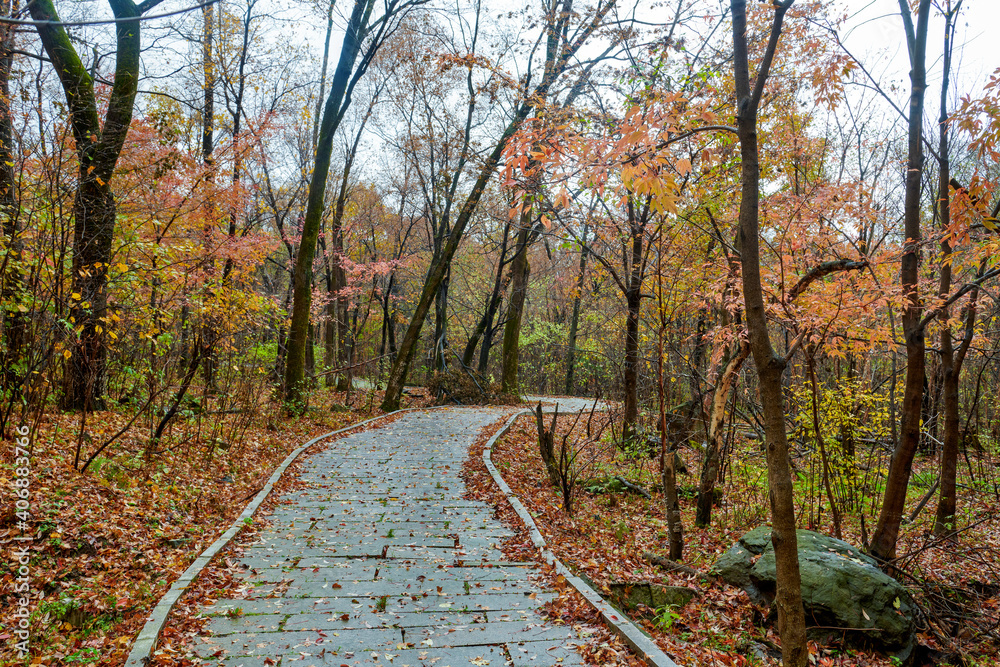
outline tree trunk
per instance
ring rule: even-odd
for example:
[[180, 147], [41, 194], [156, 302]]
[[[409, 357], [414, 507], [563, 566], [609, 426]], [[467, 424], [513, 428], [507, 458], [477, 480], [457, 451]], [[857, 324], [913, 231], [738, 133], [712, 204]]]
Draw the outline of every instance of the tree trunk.
[[508, 300], [507, 319], [503, 339], [501, 385], [501, 393], [519, 396], [518, 368], [519, 362], [519, 336], [530, 271], [530, 267], [527, 255], [529, 242], [531, 216], [530, 209], [522, 212], [515, 250], [515, 254], [511, 264], [511, 276], [510, 295]]
[[[678, 442], [669, 443], [666, 411], [667, 399], [665, 389], [664, 354], [664, 342], [668, 321], [663, 296], [663, 247], [657, 248], [657, 309], [659, 324], [657, 335], [657, 392], [659, 413], [660, 455], [661, 478], [667, 522], [669, 551], [668, 557], [678, 563], [683, 557], [683, 525], [676, 485], [677, 465], [678, 457], [676, 453]], [[663, 236], [662, 227], [656, 236], [662, 244]]]
[[[973, 337], [978, 289], [970, 297], [966, 310], [965, 334], [956, 353], [954, 349], [948, 308], [941, 313], [941, 363], [943, 375], [943, 392], [942, 399], [944, 416], [939, 495], [934, 530], [935, 536], [944, 536], [957, 530], [956, 518], [957, 502], [956, 483], [960, 434], [959, 399], [959, 381], [966, 353]], [[953, 46], [954, 12], [949, 3], [946, 15], [943, 73], [939, 119], [939, 220], [944, 235], [941, 245], [942, 255], [939, 297], [946, 298], [950, 292], [952, 272], [950, 233], [950, 172], [947, 99]]]
[[714, 495], [714, 491], [719, 475], [724, 434], [725, 411], [730, 393], [741, 368], [750, 353], [750, 345], [740, 339], [737, 349], [726, 365], [723, 373], [719, 378], [713, 394], [711, 413], [709, 417], [708, 440], [700, 477], [695, 523], [700, 527], [710, 526]]
[[[116, 64], [114, 81], [102, 125], [92, 79], [80, 59], [50, 0], [35, 0], [28, 5], [38, 33], [64, 89], [79, 162], [79, 174], [74, 206], [74, 235], [71, 294], [80, 296], [71, 298], [70, 317], [76, 332], [64, 381], [63, 407], [67, 409], [101, 409], [104, 404], [107, 351], [105, 341], [107, 306], [107, 272], [111, 257], [116, 218], [115, 204], [110, 184], [132, 117], [138, 78], [140, 46], [140, 21], [119, 22], [116, 26]], [[131, 0], [108, 0], [117, 19], [136, 18], [141, 12]]]
[[26, 333], [26, 317], [20, 310], [20, 294], [23, 282], [21, 277], [22, 243], [20, 238], [19, 209], [16, 187], [13, 126], [10, 110], [10, 94], [9, 83], [12, 66], [15, 30], [13, 25], [0, 25], [0, 220], [6, 251], [0, 273], [2, 284], [0, 299], [3, 309], [0, 326], [3, 342], [0, 375], [3, 389], [20, 393], [23, 377], [21, 363]]
[[444, 371], [447, 367], [447, 350], [448, 346], [447, 335], [447, 313], [448, 291], [450, 280], [450, 265], [435, 295], [435, 332], [433, 344], [432, 371]]
[[[502, 283], [503, 268], [505, 261], [509, 236], [510, 226], [509, 220], [504, 226], [504, 233], [492, 291], [488, 299], [484, 313], [468, 342], [462, 358], [463, 365], [467, 367], [471, 366], [477, 345], [487, 332], [491, 331], [496, 313], [502, 301], [503, 281]], [[483, 374], [485, 370], [482, 363], [478, 371]], [[484, 346], [489, 344], [484, 340]]]
[[214, 95], [215, 85], [213, 48], [214, 44], [214, 4], [207, 4], [202, 8], [203, 18], [203, 85], [202, 138], [202, 157], [204, 165], [211, 166], [214, 149]]
[[[337, 331], [336, 327], [337, 313], [333, 287], [334, 281], [332, 274], [332, 270], [327, 268], [327, 279], [328, 301], [325, 308], [326, 316], [324, 327], [324, 354], [323, 359], [324, 373], [336, 367], [337, 362], [336, 349]], [[326, 374], [325, 379], [325, 384], [328, 388], [336, 385], [334, 374]]]
[[346, 94], [356, 60], [368, 31], [368, 24], [375, 0], [355, 0], [351, 17], [346, 30], [339, 61], [332, 80], [330, 93], [324, 108], [317, 145], [314, 167], [308, 193], [307, 206], [299, 248], [296, 255], [293, 276], [293, 299], [285, 368], [285, 400], [296, 411], [301, 404], [305, 370], [305, 357], [311, 308], [312, 268], [325, 202], [326, 185], [332, 157], [333, 138], [351, 98]]
[[901, 261], [900, 279], [903, 294], [907, 300], [902, 320], [907, 360], [898, 442], [892, 455], [882, 507], [870, 548], [872, 555], [886, 562], [894, 557], [913, 461], [920, 439], [920, 418], [925, 376], [925, 345], [924, 330], [920, 325], [922, 305], [919, 293], [920, 212], [921, 176], [923, 167], [922, 124], [926, 83], [925, 56], [930, 0], [920, 0], [917, 25], [914, 31], [908, 2], [900, 0], [900, 10], [903, 16], [911, 60], [911, 91], [909, 108], [908, 155], [904, 209], [904, 234], [906, 241]]
[[[338, 292], [336, 299], [337, 353], [338, 367], [345, 369], [349, 366], [350, 329], [348, 319], [349, 301], [346, 291], [346, 273], [342, 266], [343, 248], [342, 231], [339, 224], [335, 232], [334, 248], [335, 262], [334, 270]], [[350, 391], [352, 387], [350, 371], [346, 370], [337, 374], [337, 383], [336, 390], [340, 392]]]
[[578, 273], [575, 289], [568, 341], [567, 359], [566, 364], [565, 395], [572, 395], [575, 380], [576, 348], [578, 335], [579, 319], [584, 282], [585, 281], [588, 250], [586, 245], [589, 229], [589, 222], [585, 222], [580, 242], [581, 246]]
[[625, 333], [623, 381], [624, 387], [624, 410], [623, 441], [629, 443], [637, 436], [636, 429], [638, 418], [639, 335], [639, 326], [641, 306], [641, 293], [643, 273], [643, 239], [645, 220], [648, 211], [642, 212], [637, 219], [631, 199], [628, 204], [632, 241], [629, 280], [624, 294], [627, 308]]
[[732, 0], [734, 61], [737, 107], [737, 124], [741, 156], [741, 198], [739, 214], [740, 244], [745, 313], [751, 349], [759, 378], [760, 396], [765, 420], [766, 454], [772, 522], [772, 540], [775, 556], [777, 588], [776, 595], [779, 634], [782, 646], [782, 662], [787, 667], [805, 667], [809, 656], [806, 641], [804, 608], [802, 603], [792, 485], [784, 418], [784, 400], [781, 384], [785, 362], [776, 356], [770, 340], [760, 277], [759, 202], [760, 171], [757, 138], [757, 110], [780, 34], [784, 15], [792, 1], [774, 5], [775, 14], [768, 45], [759, 69], [753, 91], [750, 84], [747, 42], [746, 0]]

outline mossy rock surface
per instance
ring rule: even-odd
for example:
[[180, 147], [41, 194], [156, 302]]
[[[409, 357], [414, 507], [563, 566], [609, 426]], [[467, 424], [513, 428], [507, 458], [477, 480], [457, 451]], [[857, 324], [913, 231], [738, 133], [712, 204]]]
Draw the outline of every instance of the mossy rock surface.
[[679, 586], [668, 586], [644, 582], [619, 582], [609, 584], [612, 600], [621, 607], [631, 610], [635, 610], [644, 607], [651, 609], [659, 609], [667, 606], [682, 607], [689, 603], [697, 593], [695, 589]]
[[[893, 653], [905, 661], [912, 653], [915, 639], [914, 615], [916, 608], [904, 586], [880, 570], [875, 560], [847, 542], [810, 531], [797, 530], [797, 539], [803, 601], [808, 625], [836, 635], [846, 635], [854, 644], [874, 646]], [[728, 583], [744, 589], [755, 602], [769, 604], [773, 601], [776, 588], [776, 567], [770, 527], [762, 526], [747, 533], [716, 561], [712, 571]]]

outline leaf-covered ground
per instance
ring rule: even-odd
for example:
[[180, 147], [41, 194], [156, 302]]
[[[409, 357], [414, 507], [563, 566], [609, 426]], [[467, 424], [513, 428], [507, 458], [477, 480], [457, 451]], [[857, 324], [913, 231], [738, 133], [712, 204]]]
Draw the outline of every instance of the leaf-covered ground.
[[[19, 660], [15, 648], [15, 568], [5, 567], [0, 575], [0, 664], [88, 665], [122, 665], [150, 610], [187, 566], [231, 524], [287, 454], [311, 438], [368, 417], [378, 398], [354, 393], [354, 407], [344, 408], [345, 394], [328, 394], [302, 418], [287, 418], [276, 403], [244, 422], [241, 414], [226, 415], [222, 420], [192, 417], [175, 420], [155, 455], [148, 459], [142, 454], [149, 427], [131, 426], [81, 473], [72, 467], [79, 442], [85, 458], [128, 423], [132, 415], [111, 411], [87, 414], [81, 439], [80, 415], [54, 413], [44, 415], [31, 445], [30, 515], [27, 530], [20, 529], [11, 482], [14, 475], [13, 449], [0, 458], [0, 539], [6, 555], [26, 543], [30, 553], [30, 658]], [[31, 541], [17, 543], [13, 538], [30, 534]]]
[[[630, 492], [604, 492], [594, 485], [576, 490], [573, 518], [566, 515], [560, 497], [549, 484], [539, 453], [534, 418], [522, 417], [496, 445], [492, 459], [510, 486], [532, 513], [551, 550], [572, 569], [594, 581], [607, 597], [611, 582], [647, 582], [693, 587], [699, 594], [684, 608], [633, 614], [634, 619], [683, 665], [778, 665], [776, 628], [766, 621], [767, 610], [755, 607], [742, 591], [706, 575], [715, 559], [744, 533], [768, 520], [762, 455], [751, 443], [733, 454], [731, 471], [724, 485], [725, 499], [715, 510], [711, 528], [694, 528], [694, 497], [688, 493], [681, 496], [685, 535], [684, 562], [698, 573], [666, 572], [643, 557], [646, 552], [666, 557], [667, 533], [657, 460], [641, 454], [628, 456], [606, 444], [591, 445], [579, 458], [584, 480], [619, 474], [652, 490], [652, 500]], [[917, 638], [934, 653], [922, 660], [931, 665], [960, 650], [976, 665], [997, 665], [995, 636], [1000, 608], [997, 595], [1000, 537], [995, 516], [999, 506], [995, 494], [966, 488], [960, 501], [966, 510], [963, 525], [975, 524], [952, 542], [937, 542], [929, 535], [934, 505], [904, 530], [898, 550], [908, 583], [928, 616]], [[826, 666], [889, 666], [894, 662], [876, 653], [842, 646], [811, 644], [814, 664]], [[487, 475], [476, 450], [469, 460], [470, 487], [476, 497], [492, 502], [511, 527], [520, 522]], [[946, 589], [970, 590], [978, 582], [986, 586], [982, 594], [947, 614], [939, 607]], [[512, 557], [538, 558], [524, 531], [509, 547]], [[844, 539], [860, 545], [860, 527], [847, 515], [844, 525]], [[682, 454], [690, 471], [697, 472], [700, 463], [695, 452], [685, 449]], [[831, 534], [828, 515], [816, 513], [820, 531]], [[559, 423], [559, 434], [566, 433], [572, 422], [564, 416]], [[694, 486], [694, 477], [679, 477], [680, 488]], [[933, 460], [918, 461], [917, 472], [934, 467]], [[799, 516], [807, 516], [806, 498], [800, 494]], [[916, 487], [909, 512], [925, 490]], [[910, 574], [931, 583], [918, 586]], [[590, 613], [580, 607], [567, 613]]]

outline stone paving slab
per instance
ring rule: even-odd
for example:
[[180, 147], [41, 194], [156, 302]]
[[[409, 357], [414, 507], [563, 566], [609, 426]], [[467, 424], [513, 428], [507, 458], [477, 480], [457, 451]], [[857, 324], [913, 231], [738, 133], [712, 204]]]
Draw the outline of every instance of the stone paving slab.
[[503, 416], [503, 409], [449, 409], [408, 413], [382, 430], [355, 432], [330, 444], [326, 449], [303, 460], [301, 479], [308, 486], [285, 495], [255, 543], [246, 547], [238, 561], [241, 566], [239, 594], [201, 610], [209, 619], [207, 636], [199, 638], [192, 652], [206, 663], [225, 667], [288, 667], [376, 665], [435, 667], [584, 664], [574, 646], [586, 640], [573, 629], [546, 621], [538, 610], [557, 595], [543, 586], [534, 563], [506, 563], [498, 546], [513, 533], [496, 520], [488, 504], [463, 498], [462, 464], [481, 428]]

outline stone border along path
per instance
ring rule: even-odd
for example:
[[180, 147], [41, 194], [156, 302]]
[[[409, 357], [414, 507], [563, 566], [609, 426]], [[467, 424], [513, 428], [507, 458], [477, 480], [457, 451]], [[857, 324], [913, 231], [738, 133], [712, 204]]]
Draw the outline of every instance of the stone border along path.
[[656, 644], [653, 640], [610, 604], [585, 580], [573, 574], [548, 548], [530, 513], [520, 501], [492, 463], [491, 457], [494, 444], [513, 424], [518, 417], [534, 415], [528, 410], [515, 413], [488, 441], [483, 451], [482, 459], [485, 466], [529, 531], [530, 538], [546, 562], [555, 567], [557, 573], [561, 575], [586, 599], [595, 607], [611, 630], [617, 634], [651, 667], [679, 667]]
[[283, 473], [300, 454], [314, 444], [340, 434], [366, 425], [397, 413], [391, 413], [362, 421], [317, 437], [307, 442], [290, 453], [270, 477], [265, 485], [225, 532], [202, 553], [181, 575], [172, 585], [151, 611], [147, 620], [137, 637], [126, 660], [126, 667], [141, 667], [147, 663], [156, 647], [159, 636], [173, 607], [189, 586], [217, 553], [223, 549], [239, 532], [244, 525], [244, 521], [251, 518], [268, 495]]
[[463, 499], [462, 465], [482, 428], [509, 413], [509, 408], [446, 408], [408, 413], [383, 428], [348, 434], [302, 461], [300, 478], [308, 488], [288, 493], [270, 516], [270, 527], [261, 527], [258, 541], [243, 548], [240, 599], [223, 599], [202, 611], [209, 616], [210, 636], [196, 638], [191, 651], [205, 663], [232, 667], [288, 667], [382, 665], [421, 667], [583, 665], [575, 646], [586, 640], [573, 629], [548, 623], [537, 611], [557, 594], [536, 584], [537, 564], [505, 561], [498, 544], [512, 533], [493, 517], [493, 507], [484, 502]]

